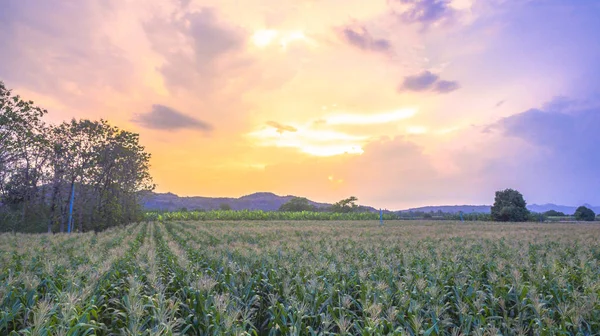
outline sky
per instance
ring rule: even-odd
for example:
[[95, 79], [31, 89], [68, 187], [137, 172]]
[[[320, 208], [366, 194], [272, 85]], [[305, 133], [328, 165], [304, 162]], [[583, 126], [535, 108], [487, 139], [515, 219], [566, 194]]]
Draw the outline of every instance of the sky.
[[111, 124], [140, 134], [141, 142], [152, 155], [151, 171], [159, 192], [172, 192], [182, 196], [240, 196], [261, 191], [304, 196], [320, 202], [332, 202], [354, 195], [361, 204], [390, 209], [449, 204], [492, 204], [495, 190], [513, 188], [522, 192], [528, 203], [600, 204], [600, 40], [600, 0], [308, 0], [81, 0], [75, 1], [3, 0], [0, 15], [0, 79], [13, 91], [47, 109], [50, 124], [74, 118], [107, 119]]

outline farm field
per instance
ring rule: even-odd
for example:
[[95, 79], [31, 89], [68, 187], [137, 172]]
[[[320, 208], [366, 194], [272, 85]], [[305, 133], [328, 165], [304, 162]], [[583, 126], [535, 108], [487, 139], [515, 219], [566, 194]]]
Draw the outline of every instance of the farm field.
[[518, 224], [409, 221], [389, 221], [381, 228], [378, 221], [170, 221], [133, 224], [99, 233], [40, 235], [0, 234], [0, 335], [176, 335], [334, 335], [591, 335], [600, 333], [600, 227], [596, 224]]

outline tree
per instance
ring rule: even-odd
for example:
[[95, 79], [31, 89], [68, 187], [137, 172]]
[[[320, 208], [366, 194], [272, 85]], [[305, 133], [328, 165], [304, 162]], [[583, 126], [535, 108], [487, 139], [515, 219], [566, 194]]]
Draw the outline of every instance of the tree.
[[25, 101], [10, 91], [0, 81], [0, 230], [40, 232], [46, 229], [49, 233], [57, 230], [63, 232], [69, 219], [71, 193], [75, 189], [72, 215], [74, 222], [78, 224], [79, 231], [98, 230], [139, 220], [143, 215], [139, 200], [144, 191], [151, 191], [154, 187], [149, 171], [150, 154], [139, 143], [139, 135], [111, 126], [106, 121], [74, 120], [57, 125], [47, 125], [41, 119], [47, 112], [30, 101]]
[[18, 221], [13, 220], [18, 216], [12, 216], [13, 222], [9, 223], [13, 231], [17, 229], [22, 230], [28, 229], [30, 222], [37, 222], [40, 216], [44, 216], [44, 207], [39, 205], [44, 203], [45, 191], [39, 190], [45, 181], [48, 173], [46, 168], [50, 146], [46, 136], [48, 127], [41, 119], [48, 111], [34, 105], [33, 101], [25, 101], [18, 95], [13, 95], [0, 80], [0, 203], [10, 204], [11, 212], [19, 211]]
[[543, 213], [545, 216], [552, 217], [563, 217], [567, 215], [562, 212], [561, 212], [554, 210], [550, 210]]
[[308, 202], [310, 201], [306, 198], [300, 197], [294, 197], [285, 203], [280, 206], [279, 211], [293, 212], [310, 211], [315, 211], [315, 207]]
[[584, 206], [579, 206], [576, 210], [574, 214], [576, 220], [581, 221], [594, 221], [596, 217], [596, 215], [593, 210], [590, 209]]
[[501, 191], [496, 191], [494, 204], [491, 209], [491, 213], [493, 221], [514, 222], [520, 222], [527, 221], [530, 213], [526, 207], [526, 202], [524, 199], [522, 194], [516, 190], [510, 189], [506, 189]]
[[340, 201], [333, 204], [330, 208], [332, 212], [342, 213], [346, 213], [356, 211], [358, 208], [358, 204], [357, 206], [356, 202], [358, 199], [354, 196], [349, 197], [349, 198], [341, 200]]
[[232, 210], [232, 209], [230, 205], [226, 203], [222, 203], [219, 205], [219, 209], [222, 210], [226, 211], [228, 210]]

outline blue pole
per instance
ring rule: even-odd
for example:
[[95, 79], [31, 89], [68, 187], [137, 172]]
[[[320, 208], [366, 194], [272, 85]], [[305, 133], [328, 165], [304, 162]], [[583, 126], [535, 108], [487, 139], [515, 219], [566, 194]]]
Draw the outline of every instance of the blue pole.
[[71, 233], [72, 225], [73, 204], [74, 202], [75, 184], [73, 182], [71, 195], [70, 202], [69, 214], [68, 227], [68, 233]]
[[380, 224], [382, 227], [383, 223], [383, 213], [381, 207], [380, 209]]

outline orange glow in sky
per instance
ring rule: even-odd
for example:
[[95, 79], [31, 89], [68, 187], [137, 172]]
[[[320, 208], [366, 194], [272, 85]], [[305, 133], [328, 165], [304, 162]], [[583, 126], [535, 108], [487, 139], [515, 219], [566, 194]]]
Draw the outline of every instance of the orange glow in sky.
[[[329, 203], [355, 194], [361, 204], [397, 209], [428, 204], [490, 203], [495, 189], [518, 186], [540, 201], [555, 190], [538, 191], [536, 187], [565, 174], [561, 171], [544, 173], [545, 162], [557, 163], [554, 153], [567, 152], [559, 144], [549, 149], [542, 129], [525, 134], [517, 116], [533, 109], [549, 110], [558, 95], [590, 102], [586, 89], [600, 86], [584, 80], [600, 54], [583, 32], [594, 31], [596, 6], [564, 2], [580, 19], [560, 21], [563, 6], [548, 4], [536, 6], [530, 1], [322, 0], [291, 1], [271, 0], [244, 2], [229, 0], [160, 0], [44, 2], [8, 0], [7, 16], [0, 15], [0, 80], [19, 94], [50, 110], [48, 121], [57, 123], [70, 118], [103, 118], [120, 127], [140, 133], [142, 143], [152, 155], [152, 172], [159, 192], [171, 192], [184, 196], [237, 196], [262, 191], [303, 196]], [[557, 191], [552, 197], [559, 199], [564, 194]], [[555, 17], [552, 23], [540, 17]]]

